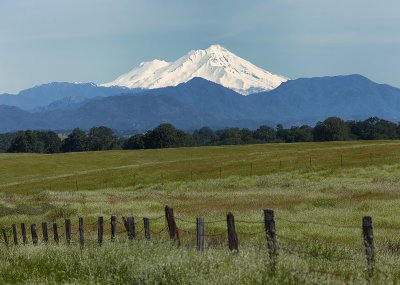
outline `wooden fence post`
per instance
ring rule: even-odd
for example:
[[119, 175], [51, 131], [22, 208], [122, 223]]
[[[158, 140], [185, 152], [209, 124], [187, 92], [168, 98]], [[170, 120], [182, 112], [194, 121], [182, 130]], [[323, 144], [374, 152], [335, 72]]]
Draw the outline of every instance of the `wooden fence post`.
[[146, 240], [150, 240], [151, 238], [150, 226], [150, 222], [149, 218], [145, 217], [143, 219], [144, 227], [144, 231]]
[[227, 220], [228, 238], [228, 245], [230, 250], [233, 251], [238, 251], [238, 241], [237, 234], [235, 229], [235, 225], [234, 216], [230, 211], [227, 215]]
[[27, 237], [26, 234], [26, 227], [24, 223], [21, 223], [21, 232], [24, 246], [25, 245], [29, 244], [28, 243]]
[[18, 244], [18, 238], [17, 233], [16, 224], [12, 224], [12, 228], [13, 236], [14, 246], [17, 246]]
[[367, 262], [368, 267], [367, 268], [368, 279], [372, 277], [374, 270], [374, 263], [375, 259], [374, 244], [373, 235], [372, 218], [369, 216], [364, 216], [362, 220], [363, 237]]
[[116, 239], [116, 233], [117, 221], [117, 217], [114, 215], [112, 215], [111, 218], [111, 240], [113, 243]]
[[79, 217], [79, 240], [80, 248], [83, 249], [84, 247], [84, 221], [82, 217]]
[[173, 208], [166, 206], [165, 209], [165, 214], [168, 228], [169, 234], [171, 240], [176, 240], [176, 226], [174, 217]]
[[2, 232], [5, 244], [8, 249], [9, 247], [9, 242], [6, 231], [4, 230], [6, 229], [2, 229]]
[[265, 230], [267, 242], [267, 248], [270, 260], [273, 267], [275, 269], [277, 254], [276, 231], [274, 215], [274, 211], [270, 209], [265, 209], [264, 212], [264, 220]]
[[67, 245], [71, 245], [71, 220], [66, 218], [65, 223], [66, 239]]
[[205, 230], [204, 217], [197, 217], [196, 219], [197, 237], [197, 249], [203, 254], [205, 250]]
[[98, 240], [99, 246], [102, 246], [103, 244], [103, 237], [104, 223], [104, 219], [101, 215], [99, 218], [98, 216]]
[[38, 238], [36, 224], [31, 224], [31, 229], [32, 241], [33, 245], [36, 245], [34, 246], [38, 245]]
[[58, 230], [57, 223], [53, 223], [53, 230], [54, 242], [57, 244], [59, 244], [59, 239]]
[[177, 242], [177, 245], [179, 248], [180, 244], [180, 240], [179, 233], [174, 216], [173, 208], [166, 206], [165, 209], [166, 218], [169, 231], [170, 239]]
[[47, 245], [48, 241], [48, 226], [47, 222], [42, 222], [42, 228], [43, 240]]
[[127, 219], [127, 226], [128, 238], [129, 240], [133, 240], [136, 236], [135, 229], [135, 221], [133, 216], [129, 216]]

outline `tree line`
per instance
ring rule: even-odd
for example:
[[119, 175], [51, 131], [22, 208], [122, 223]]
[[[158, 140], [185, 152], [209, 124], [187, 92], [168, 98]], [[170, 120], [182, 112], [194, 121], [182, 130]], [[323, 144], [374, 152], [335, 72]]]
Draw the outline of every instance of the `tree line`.
[[162, 124], [144, 134], [136, 134], [128, 138], [116, 137], [112, 129], [103, 126], [91, 128], [88, 132], [75, 128], [67, 137], [63, 138], [51, 131], [22, 131], [0, 135], [0, 151], [15, 152], [38, 153], [77, 152], [88, 151], [96, 151], [118, 149], [146, 149], [180, 147], [200, 146], [230, 145], [287, 142], [285, 143], [302, 142], [325, 141], [360, 140], [385, 140], [400, 139], [400, 125], [374, 116], [363, 121], [357, 121], [353, 120], [345, 121], [337, 117], [331, 117], [319, 122], [313, 127], [307, 125], [285, 128], [279, 124], [275, 129], [264, 124], [255, 130], [244, 128], [227, 128], [215, 131], [208, 127], [203, 127], [192, 132], [181, 131], [170, 124]]

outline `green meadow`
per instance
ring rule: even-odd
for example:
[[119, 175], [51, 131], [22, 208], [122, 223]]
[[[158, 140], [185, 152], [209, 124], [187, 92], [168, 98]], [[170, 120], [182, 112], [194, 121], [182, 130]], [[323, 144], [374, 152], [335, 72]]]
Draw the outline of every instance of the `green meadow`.
[[[123, 151], [113, 151], [46, 155], [34, 154], [0, 154], [0, 226], [5, 229], [10, 241], [10, 249], [0, 242], [0, 284], [52, 284], [56, 283], [73, 284], [397, 284], [400, 280], [400, 162], [400, 141], [353, 141], [347, 142], [279, 144]], [[73, 226], [73, 246], [65, 246], [65, 234], [59, 246], [51, 242], [46, 245], [41, 239], [40, 224], [44, 221], [57, 222], [62, 234], [64, 218], [71, 218]], [[263, 230], [263, 209], [271, 209], [275, 211], [278, 244], [279, 248], [276, 267], [272, 266], [267, 253], [265, 234]], [[361, 221], [366, 214], [373, 217], [375, 249], [375, 264], [373, 276], [367, 279], [367, 267], [362, 236]], [[118, 224], [118, 239], [114, 244], [109, 241], [109, 217], [114, 214], [120, 217], [132, 214], [136, 220], [137, 240], [128, 243], [122, 224]], [[11, 227], [13, 223], [17, 224], [20, 239], [19, 223], [37, 224], [39, 231], [39, 246], [12, 246]], [[166, 205], [173, 206], [182, 243], [179, 248], [169, 241], [162, 216]], [[234, 254], [228, 251], [225, 218], [230, 210], [235, 216], [240, 250]], [[196, 251], [195, 220], [196, 216], [204, 216], [206, 224], [206, 250], [203, 256]], [[106, 221], [105, 245], [101, 247], [96, 244], [97, 233], [96, 222], [98, 216], [104, 216]], [[78, 217], [84, 217], [86, 244], [83, 250], [79, 249], [77, 231]], [[144, 241], [142, 221], [143, 216], [151, 219], [152, 241]]]

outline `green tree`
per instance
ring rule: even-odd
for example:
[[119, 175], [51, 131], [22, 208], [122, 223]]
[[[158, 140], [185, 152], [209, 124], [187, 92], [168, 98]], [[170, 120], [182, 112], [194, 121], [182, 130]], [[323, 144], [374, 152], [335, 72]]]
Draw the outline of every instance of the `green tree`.
[[179, 140], [178, 135], [178, 131], [173, 125], [169, 124], [161, 124], [145, 135], [144, 140], [144, 144], [145, 148], [163, 148], [176, 147], [178, 144]]
[[276, 140], [277, 136], [277, 132], [272, 128], [266, 125], [261, 125], [254, 133], [254, 138], [259, 141], [262, 142], [272, 142]]
[[239, 128], [226, 128], [222, 130], [220, 130], [216, 132], [219, 138], [218, 144], [225, 145], [234, 145], [243, 144], [243, 141], [241, 137], [241, 132]]
[[44, 152], [47, 153], [57, 153], [61, 151], [62, 142], [58, 135], [54, 132], [50, 131], [46, 132], [41, 132], [38, 134], [40, 137], [40, 138], [44, 145]]
[[216, 140], [218, 139], [216, 134], [215, 133], [211, 128], [207, 127], [203, 127], [199, 129], [194, 131], [192, 135], [194, 143], [197, 146], [204, 146], [211, 145], [215, 144]]
[[127, 140], [125, 142], [123, 149], [143, 149], [145, 148], [144, 141], [144, 135], [140, 134], [135, 134], [137, 135], [132, 136]]
[[96, 151], [106, 150], [111, 149], [112, 146], [115, 140], [114, 133], [113, 135], [113, 130], [107, 127], [101, 126], [99, 127], [94, 127], [90, 129], [88, 139], [89, 137], [89, 150]]
[[64, 141], [61, 148], [63, 152], [78, 152], [87, 151], [88, 149], [88, 138], [85, 132], [77, 128], [72, 131]]
[[43, 153], [44, 151], [44, 144], [40, 137], [39, 133], [28, 130], [27, 131], [20, 133], [12, 142], [10, 147], [8, 150], [8, 152], [18, 153], [16, 152], [25, 153]]
[[395, 123], [375, 117], [371, 117], [364, 121], [358, 123], [359, 138], [367, 140], [388, 139], [396, 139], [399, 137], [397, 131], [397, 126]]
[[240, 130], [241, 135], [241, 139], [244, 144], [248, 144], [255, 143], [254, 136], [254, 132], [251, 130], [247, 128], [244, 128]]
[[13, 133], [8, 133], [0, 134], [0, 152], [7, 152], [7, 150], [8, 150], [15, 139], [15, 138], [19, 136], [22, 132], [11, 132]]
[[336, 141], [345, 140], [349, 138], [349, 132], [348, 127], [345, 122], [341, 119], [337, 117], [330, 117], [322, 122], [318, 122], [315, 127], [313, 133], [315, 141]]

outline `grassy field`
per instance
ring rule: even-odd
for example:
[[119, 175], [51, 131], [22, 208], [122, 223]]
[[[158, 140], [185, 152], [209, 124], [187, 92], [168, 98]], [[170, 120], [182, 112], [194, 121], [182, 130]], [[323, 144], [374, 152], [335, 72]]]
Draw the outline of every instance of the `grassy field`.
[[[361, 219], [365, 214], [373, 217], [376, 252], [376, 264], [372, 284], [394, 284], [400, 281], [400, 218], [400, 141], [373, 141], [367, 142], [353, 142], [278, 144], [132, 151], [117, 151], [47, 155], [17, 154], [0, 154], [0, 224], [10, 235], [11, 223], [39, 224], [43, 221], [63, 223], [64, 218], [71, 218], [74, 225], [74, 242], [77, 242], [76, 229], [78, 215], [85, 217], [87, 245], [82, 252], [78, 246], [46, 245], [11, 248], [7, 250], [0, 244], [0, 283], [139, 284], [344, 284], [367, 284], [365, 271], [366, 267], [361, 230]], [[108, 219], [111, 214], [121, 215], [134, 214], [138, 222], [137, 231], [142, 232], [141, 217], [155, 218], [151, 223], [154, 241], [146, 243], [139, 233], [138, 241], [127, 243], [121, 225], [118, 243], [98, 248], [95, 242], [97, 216], [103, 215]], [[277, 268], [272, 271], [266, 252], [262, 221], [264, 208], [275, 209], [279, 252]], [[165, 228], [165, 221], [161, 218], [165, 205], [174, 207], [183, 247], [177, 249], [168, 241], [166, 232], [157, 233]], [[224, 218], [229, 210], [235, 214], [239, 243], [239, 253], [233, 254], [227, 250]], [[206, 221], [219, 221], [206, 224], [207, 244], [206, 254], [202, 256], [195, 251], [195, 216], [204, 216]]]

